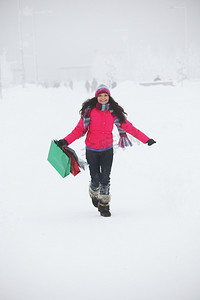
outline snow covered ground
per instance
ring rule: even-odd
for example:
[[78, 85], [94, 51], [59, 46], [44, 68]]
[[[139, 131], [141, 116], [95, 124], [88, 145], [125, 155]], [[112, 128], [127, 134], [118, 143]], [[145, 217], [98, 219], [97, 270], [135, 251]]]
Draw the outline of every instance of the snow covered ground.
[[[30, 86], [24, 88], [14, 87], [3, 90], [3, 98], [0, 102], [1, 142], [0, 152], [1, 162], [0, 181], [1, 185], [0, 216], [0, 300], [7, 300], [133, 300], [200, 300], [200, 294], [200, 193], [199, 189], [200, 167], [200, 142], [199, 133], [200, 83], [188, 82], [184, 86], [166, 87], [162, 86], [150, 87], [137, 86], [130, 82], [124, 82], [111, 91], [114, 99], [120, 103], [128, 113], [128, 119], [143, 132], [155, 139], [157, 143], [150, 147], [133, 140], [133, 147], [125, 150], [116, 149], [111, 179], [111, 187], [112, 201], [111, 206], [112, 218], [102, 218], [92, 205], [88, 195], [89, 173], [87, 169], [75, 177], [71, 175], [63, 179], [46, 160], [51, 140], [63, 138], [72, 130], [78, 121], [81, 104], [88, 96], [80, 84], [72, 91], [65, 88], [52, 89]], [[84, 137], [71, 145], [83, 159], [84, 157]]]

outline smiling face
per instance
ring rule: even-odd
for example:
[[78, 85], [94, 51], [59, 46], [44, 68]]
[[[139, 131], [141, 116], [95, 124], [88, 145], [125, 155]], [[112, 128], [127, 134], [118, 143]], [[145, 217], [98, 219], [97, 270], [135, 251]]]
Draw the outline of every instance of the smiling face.
[[105, 93], [101, 93], [103, 94], [99, 94], [97, 98], [98, 103], [103, 104], [107, 104], [109, 101], [109, 95]]

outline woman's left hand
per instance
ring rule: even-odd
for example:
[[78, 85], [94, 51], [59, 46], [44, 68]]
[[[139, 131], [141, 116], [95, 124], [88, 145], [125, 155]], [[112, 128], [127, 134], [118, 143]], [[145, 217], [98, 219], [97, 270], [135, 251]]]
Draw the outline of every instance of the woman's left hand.
[[147, 145], [150, 146], [154, 144], [155, 143], [157, 142], [152, 139], [150, 139], [145, 143], [149, 144]]

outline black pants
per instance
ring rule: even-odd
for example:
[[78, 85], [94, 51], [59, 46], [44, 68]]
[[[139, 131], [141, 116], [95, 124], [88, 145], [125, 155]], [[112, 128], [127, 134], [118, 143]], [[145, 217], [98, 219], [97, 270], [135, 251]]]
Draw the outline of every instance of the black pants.
[[91, 187], [95, 189], [99, 187], [100, 184], [104, 186], [109, 186], [110, 180], [110, 174], [112, 166], [113, 158], [113, 148], [110, 149], [105, 151], [98, 152], [86, 149], [86, 158], [89, 165], [91, 180]]

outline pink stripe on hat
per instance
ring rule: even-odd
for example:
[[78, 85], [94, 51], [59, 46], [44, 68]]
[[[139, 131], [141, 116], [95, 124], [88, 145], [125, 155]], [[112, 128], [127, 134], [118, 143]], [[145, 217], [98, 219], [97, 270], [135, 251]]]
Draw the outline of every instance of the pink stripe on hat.
[[95, 97], [98, 97], [99, 94], [105, 93], [109, 95], [110, 96], [111, 96], [110, 91], [107, 86], [103, 85], [100, 85], [97, 89], [95, 93]]

